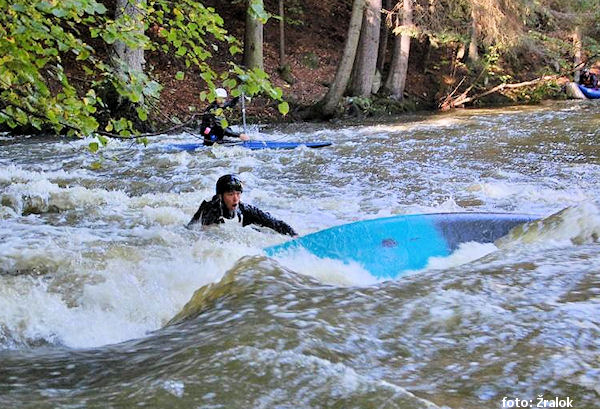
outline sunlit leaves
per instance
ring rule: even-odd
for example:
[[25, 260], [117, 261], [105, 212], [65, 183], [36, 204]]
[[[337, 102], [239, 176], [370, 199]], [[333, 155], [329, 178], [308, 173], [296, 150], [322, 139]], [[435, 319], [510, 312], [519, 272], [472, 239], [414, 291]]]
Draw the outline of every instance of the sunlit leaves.
[[143, 91], [144, 95], [154, 97], [158, 97], [159, 94], [162, 89], [162, 87], [158, 82], [154, 81], [150, 81], [145, 83], [144, 89]]
[[114, 118], [111, 118], [109, 123], [105, 128], [107, 132], [114, 132], [123, 136], [128, 136], [132, 135], [131, 128], [132, 130], [132, 122], [128, 119], [122, 117], [118, 119]]
[[235, 45], [232, 45], [229, 49], [230, 54], [234, 55], [238, 54], [242, 52], [242, 50], [239, 46]]
[[148, 117], [146, 110], [141, 107], [137, 107], [136, 110], [138, 117], [141, 121], [145, 121], [149, 118]]
[[[132, 137], [139, 134], [134, 125], [136, 121], [147, 122], [150, 118], [151, 102], [160, 97], [162, 86], [146, 73], [133, 71], [123, 66], [116, 60], [100, 59], [113, 45], [122, 44], [128, 47], [167, 53], [183, 60], [186, 68], [174, 74], [176, 79], [183, 80], [188, 73], [186, 69], [199, 71], [208, 88], [201, 95], [202, 100], [212, 100], [215, 96], [210, 90], [222, 85], [232, 91], [232, 95], [244, 94], [250, 96], [262, 93], [281, 101], [281, 91], [271, 85], [263, 71], [246, 71], [232, 64], [230, 72], [216, 73], [207, 62], [223, 43], [233, 55], [242, 51], [240, 42], [224, 30], [222, 18], [196, 0], [148, 0], [135, 3], [140, 12], [137, 16], [123, 13], [118, 17], [97, 0], [0, 0], [0, 74], [0, 125], [17, 126], [31, 126], [37, 129], [52, 129], [56, 132], [81, 137], [101, 131]], [[134, 108], [132, 117], [126, 118], [109, 110], [110, 103], [102, 90], [107, 87], [114, 90], [119, 100], [129, 102]], [[261, 19], [270, 17], [259, 0], [252, 3], [251, 12]], [[63, 67], [72, 63], [74, 58], [83, 78], [72, 79]], [[106, 144], [100, 139], [88, 147], [94, 151]], [[280, 111], [285, 114], [290, 108], [284, 103], [280, 103]], [[94, 43], [87, 43], [85, 38], [92, 39]]]
[[227, 88], [232, 89], [236, 87], [237, 83], [237, 81], [236, 80], [232, 78], [229, 78], [224, 81], [223, 82], [223, 86]]
[[[96, 96], [89, 92], [80, 97], [63, 70], [61, 54], [72, 52], [78, 61], [87, 61], [92, 57], [94, 49], [79, 38], [75, 24], [82, 22], [83, 16], [106, 13], [106, 9], [103, 5], [93, 0], [48, 1], [14, 0], [9, 2], [8, 12], [0, 14], [0, 56], [0, 97], [1, 105], [6, 106], [5, 113], [0, 119], [0, 123], [5, 123], [12, 127], [19, 125], [30, 125], [37, 129], [52, 126], [57, 133], [65, 130], [78, 135], [90, 134], [99, 125], [93, 115], [96, 111]], [[56, 91], [50, 93], [50, 82]]]
[[249, 8], [249, 13], [251, 13], [253, 17], [259, 20], [262, 24], [266, 24], [270, 16], [270, 14], [264, 9], [264, 5], [263, 0], [251, 0]]
[[285, 116], [289, 111], [289, 104], [285, 101], [279, 104], [278, 105], [278, 109], [281, 114]]

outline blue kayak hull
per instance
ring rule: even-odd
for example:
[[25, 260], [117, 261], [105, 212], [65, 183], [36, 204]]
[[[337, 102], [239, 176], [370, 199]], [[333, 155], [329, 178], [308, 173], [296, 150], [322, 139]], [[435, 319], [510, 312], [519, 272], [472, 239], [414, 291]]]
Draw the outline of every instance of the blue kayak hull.
[[279, 245], [265, 248], [267, 256], [276, 256], [303, 249], [319, 257], [339, 260], [345, 263], [355, 262], [378, 278], [396, 278], [402, 271], [424, 269], [430, 257], [444, 257], [450, 255], [463, 242], [491, 243], [505, 235], [514, 227], [537, 219], [537, 216], [522, 214], [490, 213], [441, 213], [439, 214], [424, 214], [406, 215], [362, 221], [329, 228]]
[[600, 89], [595, 89], [586, 87], [580, 84], [577, 84], [579, 88], [586, 97], [590, 99], [599, 99], [600, 97]]
[[[293, 149], [301, 146], [305, 146], [311, 148], [319, 148], [329, 146], [333, 143], [327, 141], [311, 142], [289, 142], [269, 141], [251, 140], [253, 141], [233, 142], [228, 142], [221, 144], [225, 146], [239, 146], [244, 148], [253, 150], [270, 149]], [[175, 151], [193, 151], [209, 147], [201, 143], [183, 143], [179, 144], [169, 144], [167, 149]]]

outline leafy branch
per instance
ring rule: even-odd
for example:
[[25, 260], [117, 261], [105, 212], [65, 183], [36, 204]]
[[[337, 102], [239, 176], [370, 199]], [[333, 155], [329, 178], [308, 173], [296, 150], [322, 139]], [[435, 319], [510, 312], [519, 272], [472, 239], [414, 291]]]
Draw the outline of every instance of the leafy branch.
[[[219, 74], [210, 67], [209, 60], [221, 44], [225, 44], [232, 56], [242, 51], [240, 43], [223, 28], [223, 20], [215, 11], [194, 0], [163, 0], [131, 1], [139, 15], [133, 16], [124, 13], [116, 19], [102, 3], [95, 0], [0, 0], [0, 7], [4, 12], [0, 14], [0, 124], [12, 128], [33, 128], [71, 136], [82, 137], [94, 134], [113, 138], [140, 138], [162, 134], [166, 131], [142, 133], [143, 128], [153, 128], [153, 115], [159, 114], [155, 103], [160, 97], [162, 86], [144, 72], [135, 71], [110, 58], [109, 50], [118, 43], [134, 48], [167, 54], [183, 61], [187, 69], [198, 70], [208, 89], [225, 86], [231, 89], [233, 95], [245, 94], [249, 96], [264, 93], [281, 102], [280, 111], [285, 114], [289, 108], [281, 100], [281, 90], [272, 86], [264, 72], [246, 70], [232, 63], [228, 71]], [[135, 117], [125, 115], [114, 107], [114, 100], [132, 107]], [[69, 75], [64, 67], [71, 66], [77, 64], [76, 76]], [[203, 94], [204, 99], [212, 100], [215, 96], [211, 91]], [[180, 71], [175, 77], [182, 80], [186, 74]], [[178, 124], [166, 132], [182, 126]]]

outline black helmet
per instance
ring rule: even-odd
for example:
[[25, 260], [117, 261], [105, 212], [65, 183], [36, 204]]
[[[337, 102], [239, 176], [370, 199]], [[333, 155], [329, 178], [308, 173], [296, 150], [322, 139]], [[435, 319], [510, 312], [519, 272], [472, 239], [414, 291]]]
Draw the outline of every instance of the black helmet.
[[240, 179], [235, 175], [231, 174], [227, 174], [220, 177], [216, 184], [216, 194], [222, 194], [228, 192], [236, 191], [243, 192], [243, 185]]

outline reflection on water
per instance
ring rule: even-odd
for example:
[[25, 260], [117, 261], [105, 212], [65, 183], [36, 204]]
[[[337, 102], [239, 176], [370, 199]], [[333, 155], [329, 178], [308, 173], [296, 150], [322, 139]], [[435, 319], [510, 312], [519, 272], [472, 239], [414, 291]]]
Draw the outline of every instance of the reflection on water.
[[[194, 141], [190, 135], [166, 136], [147, 147], [112, 140], [99, 157], [86, 151], [87, 141], [0, 138], [0, 407], [38, 408], [107, 407], [229, 408], [233, 407], [456, 408], [502, 407], [503, 398], [538, 401], [536, 397], [572, 399], [575, 407], [599, 407], [600, 281], [598, 183], [600, 176], [598, 141], [600, 107], [588, 101], [401, 118], [396, 122], [328, 127], [320, 125], [286, 126], [265, 131], [261, 138], [276, 140], [332, 140], [331, 148], [284, 151], [248, 151], [238, 147], [217, 147], [193, 153], [170, 153], [160, 148], [168, 143]], [[217, 177], [234, 171], [246, 182], [243, 200], [268, 211], [305, 234], [342, 223], [397, 214], [460, 211], [505, 211], [540, 215], [543, 220], [492, 245], [466, 245], [448, 259], [431, 260], [428, 268], [395, 281], [380, 282], [356, 267], [305, 257], [283, 264], [265, 257], [260, 249], [287, 240], [273, 231], [233, 225], [192, 231], [184, 227], [202, 200], [212, 196]]]

